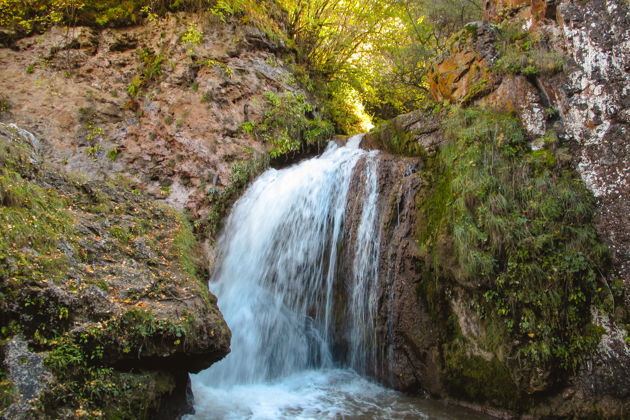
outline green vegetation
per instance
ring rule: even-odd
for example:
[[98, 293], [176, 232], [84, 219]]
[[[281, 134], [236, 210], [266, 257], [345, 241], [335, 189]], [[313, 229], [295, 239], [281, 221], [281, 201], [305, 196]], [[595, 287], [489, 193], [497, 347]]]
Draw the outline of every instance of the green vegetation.
[[120, 149], [119, 149], [115, 147], [107, 151], [107, 156], [109, 159], [109, 160], [113, 162], [117, 160], [117, 159], [120, 154]]
[[182, 36], [181, 39], [187, 49], [187, 54], [191, 56], [194, 55], [194, 48], [202, 43], [203, 39], [203, 32], [199, 29], [197, 25], [193, 23], [189, 23], [187, 29]]
[[447, 371], [446, 380], [449, 387], [458, 395], [463, 395], [475, 401], [489, 402], [512, 409], [519, 409], [522, 397], [506, 365], [495, 358], [489, 361], [477, 356], [468, 356], [463, 348], [465, 343], [458, 342], [446, 346], [446, 355], [445, 366]]
[[273, 146], [269, 156], [273, 159], [300, 150], [304, 152], [308, 149], [320, 149], [326, 141], [330, 139], [334, 133], [334, 128], [329, 122], [319, 119], [308, 119], [307, 114], [313, 110], [303, 95], [287, 91], [281, 94], [266, 92], [267, 109], [263, 121], [259, 124], [248, 122], [241, 127], [245, 132], [249, 131]]
[[153, 49], [146, 47], [140, 50], [139, 54], [139, 58], [141, 65], [141, 74], [135, 77], [131, 82], [127, 89], [129, 96], [134, 97], [138, 95], [142, 89], [149, 85], [149, 83], [158, 80], [162, 73], [162, 65], [165, 59], [161, 54], [156, 54]]
[[497, 27], [499, 36], [497, 46], [499, 58], [493, 65], [494, 69], [500, 73], [511, 74], [522, 74], [528, 76], [535, 76], [541, 74], [553, 74], [563, 70], [565, 63], [565, 58], [563, 54], [559, 52], [551, 50], [546, 46], [544, 40], [538, 39], [534, 39], [527, 30], [523, 29], [523, 24], [519, 21], [508, 20]]
[[[570, 168], [559, 145], [549, 135], [544, 149], [530, 151], [517, 119], [476, 109], [452, 109], [446, 127], [453, 141], [428, 162], [428, 174], [432, 189], [419, 200], [419, 239], [425, 264], [422, 291], [432, 291], [424, 298], [434, 302], [428, 307], [435, 310], [444, 307], [435, 301], [445, 299], [449, 289], [460, 286], [486, 327], [486, 337], [479, 337], [485, 348], [501, 360], [486, 362], [462, 353], [462, 338], [455, 327], [446, 332], [454, 341], [443, 349], [447, 369], [453, 381], [453, 390], [470, 399], [482, 398], [510, 407], [521, 403], [514, 398], [514, 389], [503, 387], [504, 396], [491, 394], [496, 382], [478, 373], [486, 369], [506, 372], [498, 363], [509, 365], [510, 378], [505, 378], [506, 383], [513, 382], [523, 397], [554, 382], [560, 382], [578, 367], [583, 356], [593, 350], [598, 343], [601, 332], [590, 323], [590, 305], [596, 301], [607, 259], [607, 249], [598, 241], [592, 222], [595, 203], [592, 196]], [[496, 380], [506, 376], [497, 374]]]
[[153, 333], [162, 333], [161, 328], [168, 328], [141, 311], [131, 310], [113, 322], [105, 323], [102, 328], [93, 328], [77, 337], [65, 336], [50, 342], [52, 348], [45, 361], [57, 379], [52, 388], [46, 391], [40, 401], [40, 410], [49, 416], [56, 417], [58, 408], [67, 407], [77, 407], [74, 413], [96, 418], [121, 419], [147, 418], [156, 401], [156, 396], [167, 394], [173, 391], [175, 386], [172, 376], [154, 372], [125, 373], [100, 365], [108, 348], [99, 343], [103, 341], [110, 345], [130, 346], [139, 341], [148, 342]]

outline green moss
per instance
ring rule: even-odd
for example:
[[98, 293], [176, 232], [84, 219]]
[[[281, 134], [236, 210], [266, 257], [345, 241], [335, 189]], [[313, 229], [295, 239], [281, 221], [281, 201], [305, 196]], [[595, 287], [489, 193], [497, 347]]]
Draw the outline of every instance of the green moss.
[[456, 396], [473, 401], [487, 403], [516, 410], [521, 410], [526, 403], [517, 385], [511, 377], [509, 367], [496, 358], [487, 361], [481, 357], [467, 355], [461, 344], [454, 342], [447, 346], [445, 350], [446, 384], [450, 391]]
[[62, 239], [70, 237], [73, 233], [72, 218], [65, 208], [67, 204], [64, 198], [54, 191], [45, 189], [22, 177], [21, 173], [28, 174], [33, 170], [26, 149], [18, 144], [3, 142], [0, 146], [0, 161], [3, 165], [0, 175], [0, 225], [4, 226], [0, 233], [0, 275], [6, 282], [3, 292], [10, 295], [18, 292], [24, 283], [58, 279], [65, 273], [67, 261], [65, 254], [58, 248], [58, 242]]
[[388, 150], [391, 150], [394, 154], [406, 156], [411, 156], [416, 155], [419, 151], [419, 145], [414, 141], [414, 137], [412, 133], [406, 132], [400, 132], [396, 131], [390, 138], [389, 136]]
[[[608, 251], [599, 241], [592, 223], [595, 201], [581, 181], [559, 156], [563, 153], [555, 142], [548, 142], [545, 149], [531, 152], [517, 120], [512, 117], [475, 109], [452, 109], [446, 128], [452, 141], [428, 162], [425, 173], [430, 188], [419, 196], [419, 243], [424, 262], [423, 293], [427, 291], [429, 282], [439, 285], [441, 289], [453, 286], [463, 287], [487, 329], [493, 331], [493, 338], [487, 341], [488, 351], [509, 355], [508, 360], [518, 360], [511, 369], [522, 372], [548, 372], [554, 380], [559, 382], [578, 367], [583, 356], [595, 348], [599, 337], [590, 326], [590, 307], [597, 297], [598, 284], [603, 284]], [[523, 375], [513, 377], [522, 392], [529, 392], [531, 387]], [[433, 299], [441, 297], [433, 293]]]

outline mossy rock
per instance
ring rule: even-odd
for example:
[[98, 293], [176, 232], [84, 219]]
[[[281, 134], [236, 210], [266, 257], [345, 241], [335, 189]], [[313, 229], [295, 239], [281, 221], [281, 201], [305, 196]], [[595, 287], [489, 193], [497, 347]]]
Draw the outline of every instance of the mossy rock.
[[[421, 174], [428, 185], [418, 196], [418, 234], [423, 274], [418, 290], [441, 328], [444, 339], [443, 357], [452, 391], [466, 399], [487, 402], [511, 409], [520, 409], [530, 396], [561, 386], [579, 367], [584, 357], [594, 353], [602, 332], [590, 323], [592, 306], [608, 300], [601, 294], [610, 289], [604, 283], [608, 257], [607, 249], [598, 239], [593, 223], [595, 199], [562, 156], [566, 153], [557, 142], [548, 142], [544, 149], [532, 151], [517, 120], [511, 116], [477, 109], [452, 108], [443, 128], [450, 141], [429, 158]], [[453, 309], [453, 295], [466, 302], [478, 319], [479, 336], [463, 336]], [[485, 377], [482, 372], [487, 369], [496, 379]], [[484, 381], [492, 385], [483, 387]]]
[[404, 156], [412, 156], [425, 158], [434, 154], [446, 141], [442, 125], [442, 120], [445, 115], [439, 106], [429, 108], [419, 110], [404, 114], [384, 123], [365, 135], [362, 146], [369, 149], [379, 149], [395, 155]]
[[[16, 127], [0, 125], [0, 219], [5, 227], [0, 234], [0, 283], [2, 339], [8, 340], [20, 333], [36, 353], [46, 354], [46, 364], [55, 378], [51, 387], [34, 404], [37, 416], [61, 418], [69, 411], [81, 410], [92, 416], [116, 419], [149, 418], [162, 399], [185, 391], [186, 384], [180, 377], [207, 367], [229, 352], [230, 333], [207, 286], [196, 239], [186, 218], [175, 210], [158, 203], [131, 188], [124, 180], [90, 181], [64, 173], [45, 164], [45, 158], [36, 147], [35, 140]], [[11, 402], [10, 387], [2, 376], [3, 401]]]

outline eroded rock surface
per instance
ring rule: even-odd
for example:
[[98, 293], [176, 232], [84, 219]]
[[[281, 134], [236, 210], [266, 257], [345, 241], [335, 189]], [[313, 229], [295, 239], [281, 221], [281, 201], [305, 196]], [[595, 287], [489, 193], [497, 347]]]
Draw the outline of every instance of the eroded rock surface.
[[[0, 96], [8, 105], [8, 110], [0, 115], [3, 121], [15, 123], [48, 141], [55, 153], [53, 159], [71, 170], [83, 172], [93, 179], [102, 179], [105, 175], [122, 174], [137, 182], [147, 193], [180, 209], [187, 209], [196, 217], [204, 217], [209, 210], [207, 197], [210, 190], [223, 188], [229, 181], [234, 163], [250, 160], [258, 152], [266, 150], [262, 140], [239, 129], [243, 122], [261, 120], [265, 109], [265, 92], [301, 91], [287, 65], [273, 53], [285, 48], [254, 27], [221, 22], [218, 17], [178, 14], [137, 27], [97, 30], [84, 27], [54, 28], [41, 35], [19, 40], [14, 49], [0, 48], [0, 65], [2, 69]], [[204, 39], [198, 44], [188, 44], [182, 40], [183, 34], [192, 27], [201, 32]]]

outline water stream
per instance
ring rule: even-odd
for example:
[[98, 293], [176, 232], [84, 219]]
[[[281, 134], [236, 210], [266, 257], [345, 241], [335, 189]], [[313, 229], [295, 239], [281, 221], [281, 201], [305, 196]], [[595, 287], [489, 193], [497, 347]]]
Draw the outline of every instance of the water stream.
[[[365, 152], [358, 147], [362, 137], [356, 135], [343, 148], [331, 143], [322, 155], [282, 170], [270, 169], [260, 176], [235, 205], [219, 244], [218, 262], [210, 282], [210, 289], [217, 295], [219, 306], [233, 334], [230, 355], [192, 378], [196, 414], [188, 419], [360, 419], [475, 418], [472, 414], [434, 402], [405, 396], [377, 385], [361, 376], [373, 369], [376, 362], [374, 321], [378, 292], [379, 222], [378, 205], [378, 152]], [[360, 162], [362, 171], [353, 192], [362, 195], [360, 215], [350, 242], [344, 225], [353, 172]], [[343, 357], [336, 353], [337, 348], [343, 348]]]

